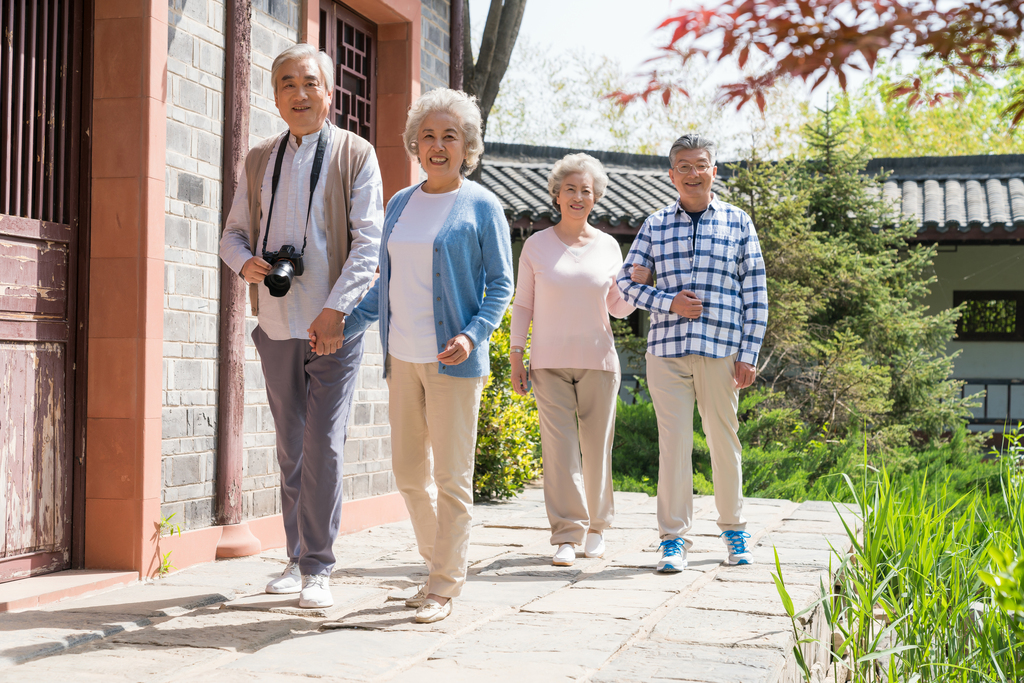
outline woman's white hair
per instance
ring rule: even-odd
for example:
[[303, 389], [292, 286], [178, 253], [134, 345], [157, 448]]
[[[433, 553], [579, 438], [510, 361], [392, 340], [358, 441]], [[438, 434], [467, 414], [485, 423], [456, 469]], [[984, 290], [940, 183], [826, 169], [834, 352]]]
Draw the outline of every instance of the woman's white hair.
[[484, 150], [482, 134], [482, 118], [476, 97], [461, 91], [444, 88], [438, 88], [423, 94], [410, 107], [403, 137], [405, 147], [408, 153], [418, 159], [418, 133], [424, 121], [430, 114], [440, 112], [453, 116], [459, 124], [463, 136], [465, 148], [465, 157], [461, 170], [463, 176], [467, 175], [475, 169]]
[[556, 162], [548, 178], [548, 190], [555, 208], [560, 210], [556, 201], [561, 189], [564, 179], [569, 175], [575, 173], [582, 173], [589, 174], [593, 180], [593, 186], [595, 202], [603, 197], [608, 184], [608, 176], [599, 160], [592, 156], [585, 153], [568, 154], [560, 160]]
[[277, 77], [280, 69], [285, 62], [292, 60], [301, 60], [309, 58], [313, 59], [319, 68], [327, 94], [333, 93], [335, 83], [334, 74], [335, 66], [330, 56], [307, 43], [298, 43], [282, 51], [273, 61], [271, 73], [273, 86], [275, 93], [277, 88]]

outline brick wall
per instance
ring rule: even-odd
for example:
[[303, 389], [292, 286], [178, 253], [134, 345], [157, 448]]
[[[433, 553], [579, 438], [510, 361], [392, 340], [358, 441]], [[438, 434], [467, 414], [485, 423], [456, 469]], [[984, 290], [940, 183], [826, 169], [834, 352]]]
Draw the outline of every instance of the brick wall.
[[422, 0], [421, 7], [422, 36], [421, 55], [421, 83], [423, 92], [449, 85], [450, 23], [450, 0]]
[[[224, 9], [222, 0], [172, 0], [169, 11], [165, 275], [164, 319], [163, 488], [162, 513], [188, 529], [213, 525], [218, 369], [217, 365], [219, 273], [218, 248], [221, 218], [221, 166], [223, 125]], [[344, 498], [352, 500], [395, 491], [390, 458], [390, 431], [387, 421], [387, 389], [381, 374], [383, 361], [376, 327], [367, 333], [365, 356], [356, 391], [345, 457]], [[243, 482], [243, 517], [248, 520], [281, 512], [273, 419], [269, 411], [259, 359], [247, 334], [246, 344]], [[250, 144], [286, 130], [274, 104], [270, 72], [274, 56], [297, 39], [300, 16], [299, 0], [257, 0], [253, 3]], [[257, 320], [247, 319], [247, 333], [251, 333]]]
[[175, 514], [174, 521], [189, 529], [212, 524], [215, 466], [219, 264], [217, 255], [220, 230], [222, 136], [223, 130], [224, 4], [219, 0], [171, 0], [169, 11], [167, 90], [167, 148], [165, 224], [164, 351], [162, 434], [163, 515]]

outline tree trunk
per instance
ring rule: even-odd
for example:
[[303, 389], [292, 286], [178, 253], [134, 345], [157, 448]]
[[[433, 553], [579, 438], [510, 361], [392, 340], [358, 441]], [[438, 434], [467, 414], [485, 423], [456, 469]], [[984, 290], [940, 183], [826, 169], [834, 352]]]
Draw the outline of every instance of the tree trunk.
[[478, 97], [482, 116], [482, 134], [486, 133], [487, 120], [508, 65], [520, 28], [527, 0], [491, 0], [478, 57], [474, 60], [472, 52], [469, 0], [455, 0], [463, 3], [463, 37], [464, 91]]

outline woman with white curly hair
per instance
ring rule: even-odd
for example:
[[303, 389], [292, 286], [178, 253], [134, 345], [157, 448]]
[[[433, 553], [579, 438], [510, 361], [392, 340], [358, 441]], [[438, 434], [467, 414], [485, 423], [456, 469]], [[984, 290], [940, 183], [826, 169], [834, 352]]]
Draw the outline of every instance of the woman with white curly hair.
[[[583, 545], [586, 557], [601, 557], [605, 550], [604, 534], [614, 515], [611, 468], [611, 455], [620, 369], [608, 316], [627, 317], [635, 308], [624, 301], [614, 280], [624, 261], [617, 240], [588, 224], [588, 217], [607, 187], [608, 177], [598, 159], [583, 153], [569, 155], [556, 163], [548, 179], [549, 194], [560, 213], [560, 222], [526, 239], [520, 258], [511, 329], [511, 379], [514, 391], [525, 396], [531, 379], [538, 408], [542, 446], [544, 493], [556, 566], [572, 566], [576, 556], [575, 546]], [[533, 326], [528, 372], [523, 361], [530, 322]]]
[[415, 621], [428, 624], [447, 617], [466, 580], [471, 519], [476, 430], [481, 393], [489, 375], [489, 338], [500, 323], [513, 293], [510, 230], [497, 197], [465, 176], [476, 166], [483, 149], [480, 112], [475, 99], [458, 90], [436, 89], [421, 96], [410, 108], [404, 137], [405, 147], [425, 171], [427, 180], [398, 192], [387, 204], [380, 255], [380, 277], [346, 322], [346, 333], [358, 332], [379, 319], [389, 397], [393, 474], [408, 507], [419, 550], [430, 572], [426, 584], [405, 604], [418, 608]]

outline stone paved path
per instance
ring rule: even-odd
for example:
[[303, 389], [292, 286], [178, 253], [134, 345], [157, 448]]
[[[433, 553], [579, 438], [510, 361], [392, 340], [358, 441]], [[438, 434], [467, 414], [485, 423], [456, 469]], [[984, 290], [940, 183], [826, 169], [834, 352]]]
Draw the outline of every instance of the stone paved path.
[[320, 613], [297, 609], [295, 596], [268, 596], [261, 592], [267, 580], [281, 571], [286, 560], [280, 551], [197, 566], [162, 579], [59, 603], [47, 608], [0, 615], [0, 681], [147, 681], [311, 683], [342, 681], [403, 681], [454, 683], [461, 681], [679, 681], [717, 683], [795, 681], [792, 631], [771, 577], [777, 547], [786, 582], [797, 606], [811, 605], [836, 562], [830, 546], [845, 550], [849, 544], [839, 516], [830, 503], [748, 499], [745, 509], [754, 548], [753, 566], [726, 567], [711, 497], [696, 499], [695, 543], [686, 572], [672, 575], [657, 574], [655, 500], [643, 494], [616, 493], [616, 527], [606, 532], [607, 554], [602, 560], [579, 557], [571, 568], [553, 567], [541, 491], [531, 488], [512, 502], [476, 506], [472, 538], [470, 578], [449, 619], [432, 625], [416, 625], [403, 602], [426, 576], [408, 522], [382, 526], [340, 538], [335, 547], [340, 561], [331, 580], [336, 606]]

